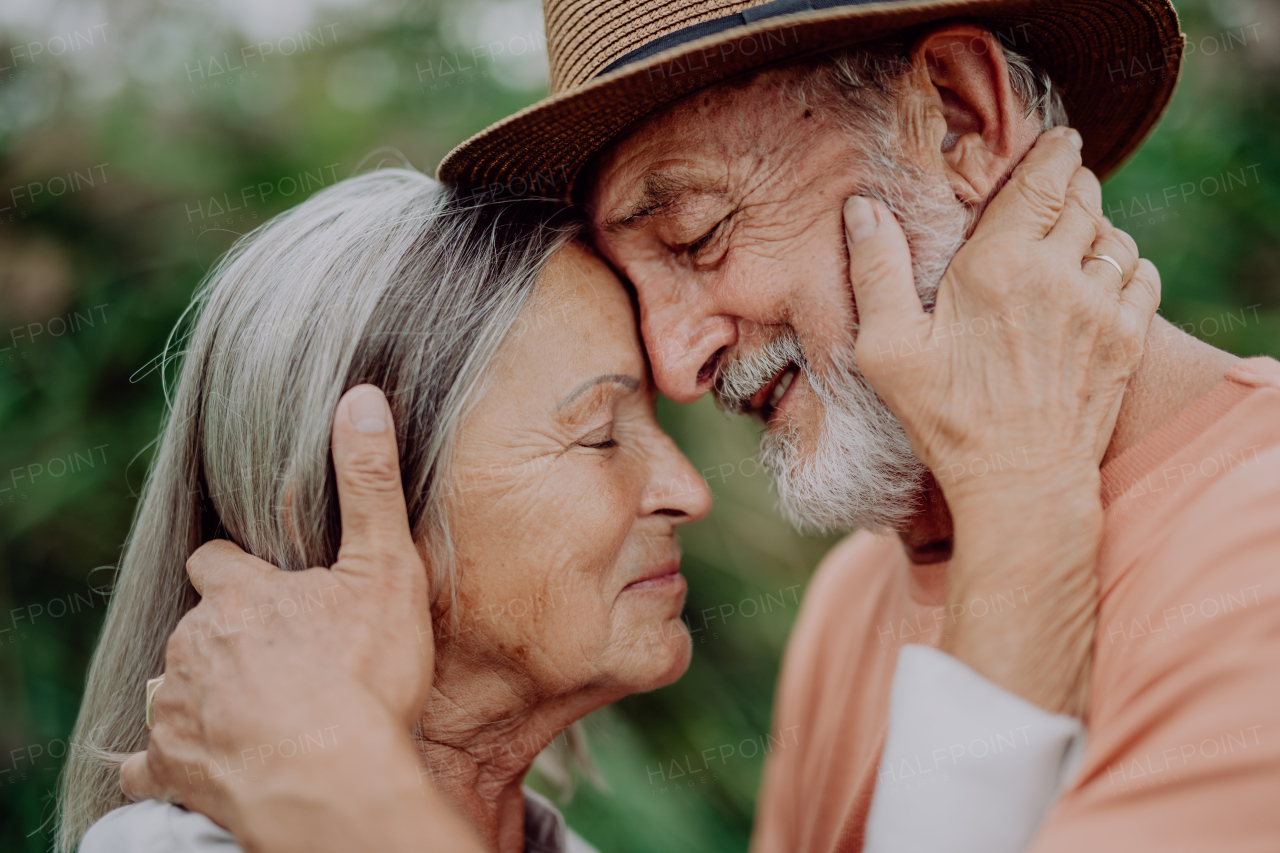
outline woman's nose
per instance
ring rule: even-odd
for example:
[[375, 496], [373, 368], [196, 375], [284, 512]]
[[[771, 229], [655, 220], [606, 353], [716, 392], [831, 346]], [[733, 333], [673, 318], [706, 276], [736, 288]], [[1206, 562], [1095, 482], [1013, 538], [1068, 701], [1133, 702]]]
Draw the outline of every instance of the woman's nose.
[[712, 499], [709, 486], [668, 435], [660, 431], [655, 447], [656, 458], [652, 460], [650, 481], [646, 487], [642, 501], [641, 512], [645, 515], [670, 515], [676, 523], [700, 520], [708, 514], [711, 508]]

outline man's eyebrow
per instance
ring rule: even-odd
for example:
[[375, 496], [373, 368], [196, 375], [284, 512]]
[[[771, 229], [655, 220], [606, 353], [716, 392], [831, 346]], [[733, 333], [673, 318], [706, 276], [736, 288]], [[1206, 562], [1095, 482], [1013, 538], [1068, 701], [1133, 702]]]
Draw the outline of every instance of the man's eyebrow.
[[588, 390], [598, 385], [608, 383], [616, 383], [622, 385], [629, 391], [633, 392], [639, 389], [640, 381], [635, 377], [624, 374], [603, 374], [584, 382], [571, 392], [557, 407], [557, 411], [562, 410]]
[[607, 218], [603, 225], [603, 230], [609, 233], [640, 227], [648, 217], [667, 207], [672, 206], [685, 195], [698, 189], [697, 183], [687, 176], [673, 174], [666, 172], [650, 172], [643, 177], [640, 195], [635, 202]]

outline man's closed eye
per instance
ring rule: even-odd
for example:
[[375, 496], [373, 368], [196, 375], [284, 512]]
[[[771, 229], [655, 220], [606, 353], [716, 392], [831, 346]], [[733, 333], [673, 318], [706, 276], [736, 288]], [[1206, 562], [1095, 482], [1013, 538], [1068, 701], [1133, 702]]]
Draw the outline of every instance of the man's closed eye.
[[683, 247], [683, 253], [689, 262], [697, 266], [705, 266], [717, 264], [723, 257], [727, 242], [724, 238], [728, 230], [730, 217], [726, 217], [718, 222], [702, 235]]

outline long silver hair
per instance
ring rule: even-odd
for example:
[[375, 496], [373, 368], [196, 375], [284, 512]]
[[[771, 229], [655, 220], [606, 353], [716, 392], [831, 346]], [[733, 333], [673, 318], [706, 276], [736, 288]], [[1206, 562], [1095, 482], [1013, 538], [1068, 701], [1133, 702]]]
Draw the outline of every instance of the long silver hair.
[[[290, 571], [334, 562], [340, 539], [340, 518], [329, 446], [333, 412], [343, 392], [360, 383], [372, 383], [385, 391], [394, 414], [403, 483], [413, 537], [429, 548], [433, 585], [450, 580], [453, 568], [446, 512], [450, 452], [456, 429], [484, 387], [487, 365], [528, 301], [546, 260], [577, 233], [577, 225], [561, 206], [546, 202], [476, 203], [407, 168], [376, 170], [335, 184], [241, 238], [209, 274], [167, 345], [161, 369], [180, 364], [175, 385], [166, 384], [167, 414], [124, 552], [61, 782], [56, 850], [71, 853], [87, 828], [111, 809], [126, 804], [118, 783], [119, 763], [148, 743], [141, 704], [147, 679], [163, 671], [166, 639], [198, 598], [185, 573], [185, 561], [198, 546], [213, 538], [229, 538], [252, 554]], [[286, 494], [291, 502], [290, 523], [285, 520]]]

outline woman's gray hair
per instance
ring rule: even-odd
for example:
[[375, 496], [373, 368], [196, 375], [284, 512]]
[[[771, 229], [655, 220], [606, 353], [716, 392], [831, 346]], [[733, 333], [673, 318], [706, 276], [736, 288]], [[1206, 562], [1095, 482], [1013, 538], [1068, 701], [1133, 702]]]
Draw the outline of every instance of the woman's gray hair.
[[182, 361], [175, 387], [166, 386], [167, 414], [122, 560], [61, 782], [56, 850], [71, 853], [86, 829], [110, 810], [126, 803], [117, 778], [120, 761], [148, 744], [142, 711], [145, 682], [163, 671], [167, 638], [198, 598], [185, 573], [185, 561], [201, 543], [225, 537], [264, 560], [291, 571], [334, 563], [340, 539], [340, 516], [329, 448], [333, 413], [344, 391], [366, 382], [384, 389], [394, 414], [403, 483], [413, 538], [427, 545], [434, 589], [451, 579], [453, 565], [446, 511], [451, 447], [459, 425], [484, 386], [487, 366], [532, 294], [546, 260], [577, 234], [577, 224], [562, 206], [541, 202], [475, 204], [414, 170], [396, 168], [374, 171], [338, 183], [244, 236], [210, 273], [167, 345], [161, 370]]

